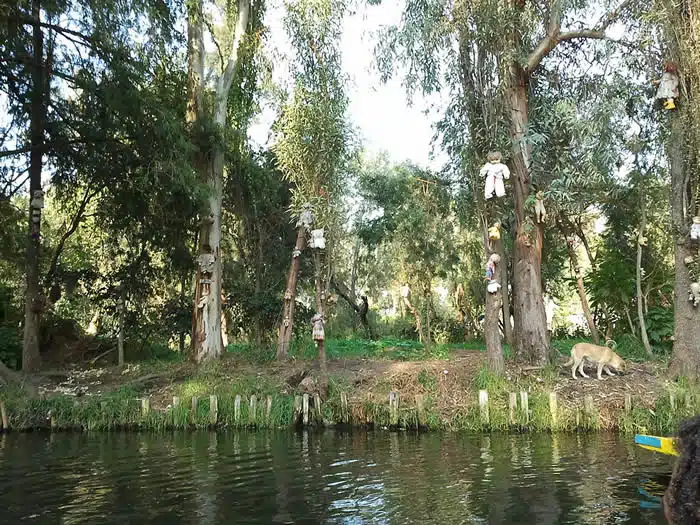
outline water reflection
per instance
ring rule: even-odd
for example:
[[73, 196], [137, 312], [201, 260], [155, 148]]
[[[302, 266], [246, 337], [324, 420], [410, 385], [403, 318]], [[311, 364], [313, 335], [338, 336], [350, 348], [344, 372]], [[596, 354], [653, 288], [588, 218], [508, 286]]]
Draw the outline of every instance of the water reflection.
[[140, 433], [59, 434], [0, 435], [0, 506], [4, 523], [58, 523], [249, 524], [357, 523], [574, 524], [664, 524], [658, 499], [667, 483], [672, 459], [632, 447], [623, 439], [608, 435], [546, 436], [476, 436], [404, 433], [328, 432], [318, 433]]

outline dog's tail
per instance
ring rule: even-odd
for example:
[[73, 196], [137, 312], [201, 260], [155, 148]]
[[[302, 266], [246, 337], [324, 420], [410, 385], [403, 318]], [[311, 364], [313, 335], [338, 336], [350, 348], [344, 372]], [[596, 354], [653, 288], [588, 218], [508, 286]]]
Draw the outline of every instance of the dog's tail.
[[574, 356], [570, 357], [569, 361], [568, 361], [561, 366], [569, 366], [574, 363], [574, 358], [572, 357]]
[[605, 346], [609, 347], [611, 350], [615, 351], [617, 347], [617, 345], [615, 341], [611, 339], [606, 339]]

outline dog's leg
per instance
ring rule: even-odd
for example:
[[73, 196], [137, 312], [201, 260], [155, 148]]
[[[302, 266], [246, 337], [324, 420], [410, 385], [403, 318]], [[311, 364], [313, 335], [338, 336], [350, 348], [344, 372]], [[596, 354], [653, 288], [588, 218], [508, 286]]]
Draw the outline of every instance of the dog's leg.
[[584, 367], [585, 359], [582, 358], [579, 363], [579, 371], [581, 375], [585, 378], [586, 378], [590, 377], [584, 372]]
[[602, 380], [602, 371], [605, 365], [605, 363], [601, 361], [601, 362], [598, 363], [597, 370], [597, 378], [600, 380]]
[[605, 365], [604, 368], [604, 370], [608, 375], [613, 377], [617, 375], [613, 373], [607, 365]]
[[576, 378], [576, 370], [578, 365], [578, 361], [573, 357], [572, 356], [573, 365], [571, 371], [572, 369], [572, 376], [575, 380]]

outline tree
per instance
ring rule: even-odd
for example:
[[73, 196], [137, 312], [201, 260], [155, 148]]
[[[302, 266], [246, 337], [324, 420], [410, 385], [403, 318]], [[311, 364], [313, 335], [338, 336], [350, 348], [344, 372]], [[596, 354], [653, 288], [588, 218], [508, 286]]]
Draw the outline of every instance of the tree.
[[[425, 92], [440, 89], [440, 65], [436, 57], [445, 54], [455, 64], [456, 58], [448, 50], [455, 47], [451, 39], [454, 28], [465, 27], [457, 36], [459, 48], [480, 49], [485, 41], [501, 47], [495, 55], [495, 67], [486, 70], [486, 78], [505, 104], [499, 108], [508, 112], [512, 180], [515, 214], [513, 272], [515, 326], [514, 333], [516, 358], [535, 364], [544, 364], [551, 357], [542, 292], [541, 271], [543, 240], [542, 226], [534, 224], [527, 214], [526, 204], [532, 189], [532, 140], [529, 123], [530, 113], [531, 79], [543, 62], [559, 45], [586, 39], [606, 39], [606, 28], [618, 19], [630, 2], [624, 2], [616, 9], [605, 15], [590, 29], [579, 29], [583, 24], [575, 20], [575, 13], [564, 13], [561, 0], [551, 0], [541, 7], [518, 0], [512, 0], [505, 6], [487, 2], [472, 9], [471, 4], [458, 3], [451, 7], [440, 5], [408, 2], [402, 28], [389, 28], [383, 36], [379, 63], [385, 73], [391, 70], [391, 57], [396, 55], [409, 64], [408, 85], [414, 89], [419, 82]], [[488, 63], [490, 53], [482, 53], [476, 68]], [[449, 8], [457, 24], [448, 23], [443, 14]], [[448, 85], [454, 85], [454, 76], [447, 73]], [[483, 111], [497, 111], [486, 104]], [[561, 30], [564, 23], [572, 29]]]
[[[205, 13], [203, 0], [195, 0], [188, 3], [187, 23], [188, 29], [188, 102], [187, 121], [191, 128], [199, 147], [194, 164], [202, 180], [206, 182], [209, 193], [207, 206], [200, 221], [192, 332], [193, 357], [198, 363], [220, 357], [224, 350], [221, 330], [223, 265], [221, 248], [222, 214], [225, 157], [224, 136], [229, 110], [229, 94], [236, 76], [242, 42], [249, 26], [251, 0], [238, 0], [235, 11], [232, 4], [224, 8], [224, 35], [218, 35], [210, 30], [210, 36], [215, 42], [220, 54], [211, 74], [205, 70], [204, 28], [212, 26]], [[212, 74], [215, 87], [212, 93], [208, 93], [206, 81]], [[230, 38], [226, 59], [221, 54], [222, 44]], [[235, 28], [231, 39], [225, 31]]]
[[[297, 0], [287, 4], [286, 28], [295, 50], [296, 65], [293, 69], [295, 84], [291, 98], [285, 103], [275, 128], [277, 136], [274, 151], [281, 170], [292, 186], [291, 197], [291, 214], [298, 230], [289, 270], [280, 325], [277, 358], [285, 359], [288, 355], [293, 329], [297, 282], [301, 254], [305, 247], [310, 229], [323, 230], [327, 246], [325, 250], [314, 249], [315, 289], [316, 313], [324, 316], [331, 275], [329, 252], [333, 249], [334, 237], [338, 232], [338, 208], [342, 190], [342, 184], [351, 152], [349, 127], [346, 120], [347, 100], [342, 72], [339, 45], [346, 5], [342, 0], [324, 0], [320, 2]], [[326, 359], [323, 341], [319, 341], [319, 356], [325, 380]], [[309, 223], [302, 215], [304, 211], [312, 214], [313, 222]]]
[[700, 44], [694, 36], [700, 28], [700, 19], [696, 10], [683, 8], [673, 3], [664, 2], [660, 18], [668, 51], [668, 58], [678, 64], [681, 74], [680, 111], [672, 112], [667, 118], [666, 148], [671, 176], [671, 207], [672, 233], [675, 240], [674, 258], [675, 262], [674, 341], [670, 372], [674, 375], [682, 375], [696, 381], [700, 378], [700, 308], [695, 307], [688, 299], [691, 282], [700, 283], [700, 249], [692, 244], [689, 235], [689, 229], [693, 216], [700, 216], [700, 177], [698, 173], [698, 147], [700, 143], [700, 99], [696, 90], [700, 77]]

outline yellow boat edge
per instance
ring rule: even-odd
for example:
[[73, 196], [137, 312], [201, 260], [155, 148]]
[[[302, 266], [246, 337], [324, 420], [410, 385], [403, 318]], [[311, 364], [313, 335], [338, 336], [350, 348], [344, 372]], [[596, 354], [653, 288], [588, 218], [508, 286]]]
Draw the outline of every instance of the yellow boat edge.
[[662, 454], [678, 456], [679, 454], [675, 447], [675, 438], [652, 436], [637, 434], [639, 435], [635, 435], [635, 443], [642, 448], [652, 451], [662, 453]]

